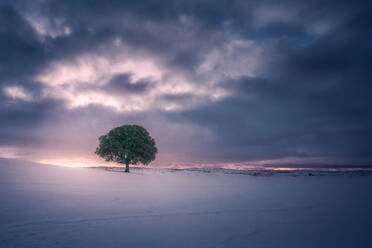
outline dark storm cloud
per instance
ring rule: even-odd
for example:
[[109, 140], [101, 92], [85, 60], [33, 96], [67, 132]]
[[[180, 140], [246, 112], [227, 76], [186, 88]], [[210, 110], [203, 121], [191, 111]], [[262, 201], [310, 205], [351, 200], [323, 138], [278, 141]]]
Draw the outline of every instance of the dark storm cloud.
[[195, 96], [191, 94], [166, 94], [161, 97], [162, 99], [163, 100], [171, 102], [179, 103], [184, 104], [189, 101], [192, 101], [193, 98], [195, 98]]
[[[169, 115], [179, 121], [190, 121], [199, 125], [211, 128], [218, 136], [217, 149], [231, 159], [252, 159], [279, 158], [285, 156], [317, 156], [345, 158], [352, 158], [356, 161], [371, 161], [372, 157], [370, 151], [372, 136], [372, 108], [371, 63], [372, 47], [369, 41], [372, 36], [370, 29], [372, 22], [372, 14], [371, 9], [365, 9], [352, 17], [324, 36], [320, 38], [312, 44], [301, 48], [292, 48], [285, 44], [278, 44], [276, 57], [271, 58], [271, 63], [266, 70], [265, 78], [243, 78], [226, 82], [225, 87], [236, 92], [234, 96], [198, 109]], [[231, 149], [224, 149], [227, 145]]]
[[[298, 157], [312, 157], [323, 156], [349, 158], [370, 158], [369, 148], [371, 144], [372, 133], [370, 127], [372, 123], [370, 117], [371, 111], [362, 112], [350, 110], [347, 102], [342, 105], [336, 106], [330, 103], [336, 99], [331, 99], [332, 93], [323, 93], [322, 96], [310, 95], [303, 99], [303, 93], [289, 89], [282, 85], [276, 86], [279, 82], [251, 79], [242, 79], [237, 82], [232, 82], [236, 88], [240, 89], [239, 94], [216, 103], [210, 104], [197, 109], [168, 114], [171, 120], [183, 123], [188, 122], [210, 129], [216, 136], [205, 148], [204, 153], [211, 158], [217, 158], [231, 160], [271, 159], [289, 156]], [[219, 151], [217, 155], [214, 151]]]
[[45, 64], [45, 52], [37, 37], [37, 35], [28, 22], [10, 5], [4, 3], [0, 5], [0, 55], [0, 85], [9, 82], [15, 82], [19, 83], [30, 80], [29, 76], [32, 75]]
[[42, 102], [32, 103], [22, 101], [20, 102], [14, 101], [4, 94], [3, 87], [18, 86], [25, 88], [36, 97], [40, 96], [41, 85], [33, 81], [32, 76], [41, 68], [45, 65], [45, 52], [37, 37], [37, 35], [28, 22], [10, 5], [5, 3], [0, 3], [0, 10], [0, 91], [0, 145], [18, 145], [35, 142], [35, 138], [33, 134], [34, 129], [45, 119], [49, 111], [55, 105], [54, 101], [47, 100]]
[[103, 89], [108, 91], [112, 93], [116, 93], [123, 94], [121, 93], [138, 94], [143, 93], [147, 90], [151, 83], [143, 80], [135, 81], [137, 82], [132, 82], [133, 80], [131, 79], [132, 75], [127, 73], [122, 74], [114, 75], [108, 83], [103, 86]]
[[19, 101], [15, 102], [7, 99], [3, 96], [6, 100], [7, 101], [0, 101], [0, 119], [1, 117], [0, 126], [0, 145], [15, 145], [19, 146], [28, 145], [35, 145], [41, 141], [40, 133], [34, 132], [37, 130], [44, 124], [46, 120], [54, 119], [59, 115], [56, 113], [63, 111], [62, 104], [61, 102], [50, 99], [34, 102]]
[[[164, 149], [177, 154], [177, 146], [195, 159], [227, 161], [295, 157], [339, 157], [372, 162], [370, 151], [372, 137], [371, 64], [372, 47], [371, 43], [372, 9], [370, 1], [298, 1], [290, 0], [278, 2], [273, 0], [259, 1], [115, 1], [17, 1], [0, 3], [0, 145], [15, 145], [36, 142], [39, 137], [34, 137], [46, 126], [61, 126], [81, 122], [81, 126], [93, 122], [99, 116], [101, 128], [128, 122], [137, 122], [154, 130]], [[168, 112], [157, 112], [151, 109], [137, 115], [116, 113], [112, 110], [93, 105], [72, 110], [67, 108], [64, 101], [41, 97], [46, 86], [36, 81], [35, 76], [52, 62], [72, 59], [84, 54], [105, 55], [116, 52], [112, 45], [116, 38], [144, 57], [154, 56], [169, 68], [194, 78], [201, 86], [208, 77], [197, 78], [196, 71], [210, 52], [217, 51], [230, 41], [247, 39], [264, 50], [262, 62], [257, 75], [219, 78], [215, 85], [231, 92], [230, 96], [214, 101], [205, 101], [190, 93], [159, 95], [159, 101], [184, 105], [191, 101], [197, 103], [190, 109]], [[150, 80], [131, 81], [131, 73], [114, 74], [107, 84], [95, 87], [111, 94], [135, 94], [139, 96], [148, 92], [154, 82]], [[3, 92], [6, 87], [21, 87], [32, 96], [32, 102], [13, 98]], [[40, 34], [27, 17], [38, 18], [46, 22], [45, 27], [57, 34], [69, 29], [68, 34], [56, 35]], [[92, 90], [95, 86], [76, 86], [76, 92]], [[86, 132], [99, 133], [94, 125], [83, 127]]]

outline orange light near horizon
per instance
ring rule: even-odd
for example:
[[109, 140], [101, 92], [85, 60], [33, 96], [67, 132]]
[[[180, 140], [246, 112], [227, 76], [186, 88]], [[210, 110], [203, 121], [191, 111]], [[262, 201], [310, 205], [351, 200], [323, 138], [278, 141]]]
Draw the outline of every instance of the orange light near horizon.
[[102, 162], [91, 159], [83, 158], [78, 158], [74, 159], [43, 159], [33, 161], [36, 162], [43, 164], [62, 166], [74, 168], [83, 167], [90, 167], [117, 166], [116, 164], [107, 162]]

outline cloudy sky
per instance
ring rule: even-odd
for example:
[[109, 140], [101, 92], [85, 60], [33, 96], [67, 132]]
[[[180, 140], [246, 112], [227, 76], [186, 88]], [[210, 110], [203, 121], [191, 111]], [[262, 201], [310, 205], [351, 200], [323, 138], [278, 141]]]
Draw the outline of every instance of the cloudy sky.
[[282, 0], [225, 0], [196, 1], [118, 0], [95, 1], [91, 0], [54, 0], [12, 1], [2, 0], [0, 6], [0, 157], [14, 158], [68, 165], [92, 165], [101, 162], [94, 153], [99, 136], [116, 126], [135, 123], [144, 126], [156, 140], [160, 152], [154, 165], [187, 164], [250, 163], [257, 164], [274, 162], [358, 164], [372, 164], [372, 41], [372, 2], [359, 0]]

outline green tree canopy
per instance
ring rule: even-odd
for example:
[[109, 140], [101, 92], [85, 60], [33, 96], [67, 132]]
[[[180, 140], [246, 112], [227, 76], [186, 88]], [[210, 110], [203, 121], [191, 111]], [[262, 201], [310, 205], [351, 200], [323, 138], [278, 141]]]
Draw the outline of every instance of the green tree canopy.
[[136, 165], [140, 163], [144, 165], [147, 165], [156, 158], [157, 149], [155, 145], [155, 140], [150, 136], [148, 131], [144, 128], [138, 125], [122, 125], [124, 126], [117, 127], [111, 130], [106, 134], [99, 137], [99, 145], [97, 148], [95, 153], [99, 156], [103, 158], [107, 161], [111, 161], [126, 165], [125, 172], [129, 172], [129, 164]]

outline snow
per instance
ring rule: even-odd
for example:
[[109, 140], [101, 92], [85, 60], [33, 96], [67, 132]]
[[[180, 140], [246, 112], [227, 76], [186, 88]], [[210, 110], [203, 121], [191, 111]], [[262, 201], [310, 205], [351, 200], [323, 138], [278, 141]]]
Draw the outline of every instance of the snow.
[[86, 168], [69, 168], [46, 165], [14, 160], [0, 159], [0, 247], [153, 247], [277, 247], [321, 247], [372, 247], [372, 178], [371, 173], [356, 174], [348, 173], [312, 176], [277, 173], [254, 176], [250, 174], [239, 174], [221, 170], [213, 171], [192, 170], [132, 169], [130, 174], [109, 170]]

